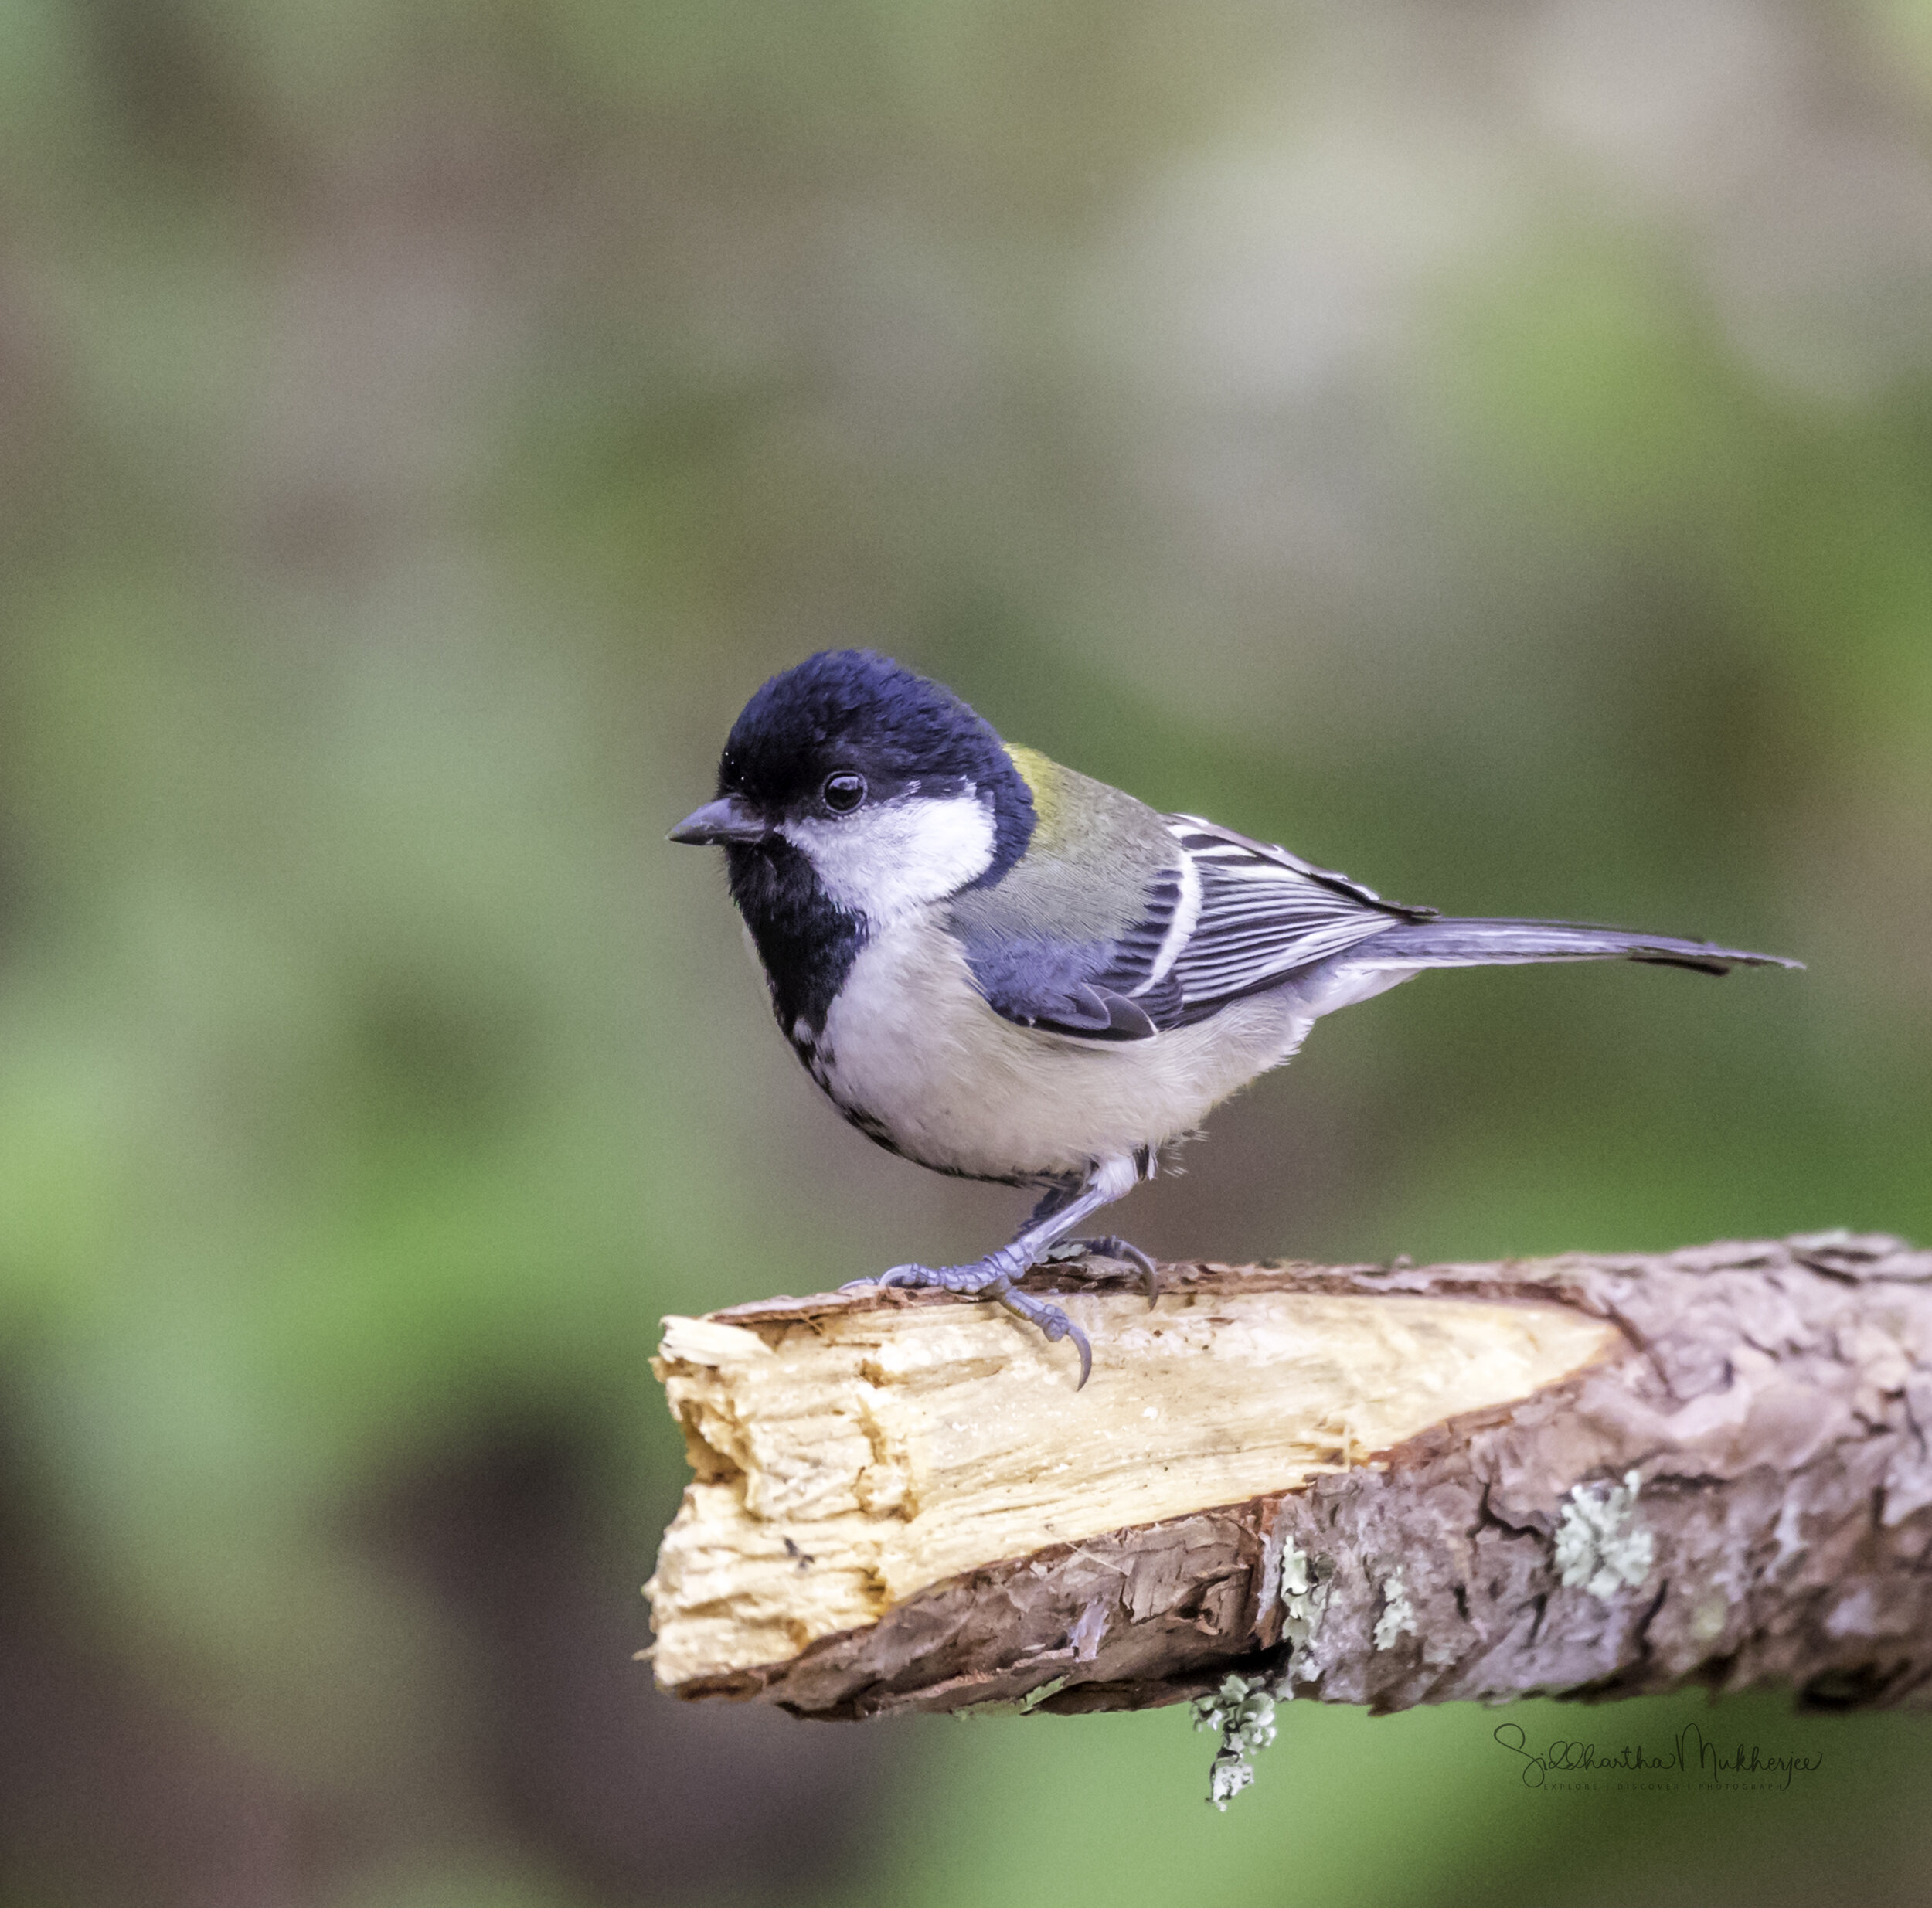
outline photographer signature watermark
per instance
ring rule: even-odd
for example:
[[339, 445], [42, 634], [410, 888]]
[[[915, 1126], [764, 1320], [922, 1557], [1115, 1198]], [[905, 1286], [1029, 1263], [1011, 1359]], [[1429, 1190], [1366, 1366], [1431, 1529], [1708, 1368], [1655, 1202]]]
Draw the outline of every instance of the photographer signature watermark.
[[1525, 1787], [1556, 1791], [1624, 1790], [1788, 1790], [1799, 1778], [1816, 1773], [1824, 1763], [1823, 1753], [1795, 1753], [1767, 1749], [1756, 1743], [1723, 1743], [1708, 1737], [1695, 1722], [1678, 1729], [1662, 1749], [1570, 1739], [1553, 1739], [1539, 1748], [1532, 1744], [1521, 1725], [1505, 1722], [1492, 1732], [1493, 1740], [1509, 1755]]

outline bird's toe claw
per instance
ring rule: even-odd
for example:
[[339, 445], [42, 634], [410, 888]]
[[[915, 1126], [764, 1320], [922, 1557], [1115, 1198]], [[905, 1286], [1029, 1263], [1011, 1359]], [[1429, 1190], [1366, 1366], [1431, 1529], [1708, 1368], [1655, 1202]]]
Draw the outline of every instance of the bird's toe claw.
[[1141, 1248], [1117, 1235], [1061, 1240], [1048, 1254], [1049, 1260], [1067, 1260], [1091, 1257], [1111, 1259], [1134, 1267], [1141, 1274], [1151, 1309], [1157, 1304], [1160, 1290], [1158, 1268], [1155, 1260]]
[[1049, 1343], [1070, 1338], [1080, 1354], [1081, 1387], [1091, 1375], [1092, 1355], [1089, 1338], [1060, 1307], [1015, 1290], [1012, 1281], [1025, 1270], [1025, 1261], [1014, 1255], [996, 1255], [969, 1265], [934, 1267], [914, 1263], [894, 1267], [874, 1277], [850, 1282], [841, 1290], [937, 1289], [961, 1297], [995, 1301], [1041, 1331]]
[[862, 1287], [907, 1289], [935, 1289], [965, 1297], [994, 1296], [992, 1288], [1003, 1281], [1009, 1281], [1013, 1274], [1012, 1267], [990, 1259], [966, 1265], [932, 1267], [913, 1263], [894, 1267], [871, 1279], [858, 1282]]
[[1049, 1342], [1057, 1342], [1063, 1338], [1070, 1338], [1078, 1352], [1081, 1373], [1075, 1389], [1083, 1389], [1092, 1373], [1092, 1353], [1090, 1343], [1085, 1332], [1059, 1307], [1010, 1288], [987, 1295], [996, 1297], [1002, 1306], [1038, 1328]]

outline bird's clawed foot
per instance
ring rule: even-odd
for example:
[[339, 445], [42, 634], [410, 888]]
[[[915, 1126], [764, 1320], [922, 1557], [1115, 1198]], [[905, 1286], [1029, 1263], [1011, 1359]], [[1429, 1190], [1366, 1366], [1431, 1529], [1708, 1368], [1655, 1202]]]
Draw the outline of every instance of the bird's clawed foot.
[[934, 1267], [911, 1263], [893, 1267], [876, 1278], [849, 1282], [841, 1290], [862, 1290], [869, 1287], [942, 1290], [961, 1297], [995, 1301], [1017, 1316], [1037, 1327], [1050, 1343], [1070, 1338], [1077, 1352], [1081, 1369], [1077, 1390], [1086, 1384], [1092, 1370], [1091, 1345], [1086, 1335], [1060, 1307], [1015, 1289], [1014, 1281], [1030, 1268], [1009, 1250], [968, 1265]]
[[1080, 1364], [1080, 1375], [1075, 1389], [1083, 1389], [1091, 1374], [1092, 1349], [1086, 1334], [1067, 1317], [1063, 1308], [1012, 1288], [1009, 1282], [1003, 1289], [989, 1286], [981, 1296], [995, 1298], [1005, 1308], [1038, 1327], [1049, 1342], [1056, 1342], [1063, 1337], [1070, 1338], [1077, 1352]]
[[1154, 1260], [1139, 1247], [1118, 1236], [1108, 1235], [1094, 1237], [1065, 1240], [1055, 1245], [1046, 1256], [1049, 1262], [1066, 1262], [1090, 1257], [1111, 1259], [1138, 1270], [1151, 1309], [1157, 1304], [1159, 1294], [1158, 1267]]

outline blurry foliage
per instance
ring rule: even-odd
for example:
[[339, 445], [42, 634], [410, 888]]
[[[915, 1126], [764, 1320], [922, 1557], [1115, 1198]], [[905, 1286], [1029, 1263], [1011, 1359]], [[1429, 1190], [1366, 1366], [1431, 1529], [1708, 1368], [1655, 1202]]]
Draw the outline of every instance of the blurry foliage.
[[[988, 1243], [1012, 1198], [927, 1182], [832, 1121], [770, 1029], [715, 867], [661, 836], [705, 792], [730, 719], [764, 675], [826, 642], [873, 642], [955, 684], [1011, 737], [1447, 909], [1617, 919], [1799, 954], [1804, 977], [1519, 971], [1437, 978], [1324, 1029], [1123, 1221], [1168, 1251], [1472, 1256], [1850, 1224], [1932, 1236], [1932, 31], [1917, 7], [1240, 5], [344, 5], [0, 2], [0, 1337], [9, 1565], [0, 1607], [24, 1746], [0, 1770], [21, 1899], [508, 1902], [791, 1897], [1477, 1900], [1508, 1885], [1581, 1900], [1909, 1893], [1928, 1750], [1893, 1720], [1793, 1725], [1757, 1702], [1718, 1712], [1831, 1743], [1822, 1788], [1781, 1814], [1767, 1798], [1526, 1805], [1492, 1766], [1486, 1718], [1285, 1713], [1256, 1788], [1224, 1821], [1199, 1808], [1200, 1747], [1178, 1716], [906, 1729], [883, 1789], [873, 1739], [672, 1711], [647, 1690], [635, 1595], [682, 1468], [646, 1368], [658, 1317]], [[79, 1830], [114, 1810], [108, 1855]]]

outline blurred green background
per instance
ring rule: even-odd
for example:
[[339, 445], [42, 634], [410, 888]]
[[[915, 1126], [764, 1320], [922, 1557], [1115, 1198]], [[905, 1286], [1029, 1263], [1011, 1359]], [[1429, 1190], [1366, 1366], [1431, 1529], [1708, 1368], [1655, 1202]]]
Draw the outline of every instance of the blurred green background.
[[713, 857], [665, 845], [750, 690], [815, 647], [872, 643], [952, 683], [1012, 739], [1447, 910], [1602, 919], [1801, 955], [1802, 976], [1559, 969], [1436, 977], [1331, 1023], [1122, 1219], [1169, 1253], [1454, 1256], [1671, 1244], [1845, 1224], [1932, 1238], [1932, 19], [1910, 0], [719, 0], [702, 6], [583, 0], [0, 0], [0, 1884], [8, 1904], [530, 1904], [1247, 1901], [1384, 1903], [1930, 1899], [1931, 1740], [1906, 1718], [1791, 1719], [1776, 1700], [1521, 1711], [1532, 1733], [1657, 1740], [1686, 1716], [1826, 1762], [1788, 1796], [1527, 1794], [1475, 1711], [1373, 1719], [1300, 1703], [1228, 1816], [1202, 1806], [1208, 1749], [1183, 1714], [830, 1729], [654, 1695], [639, 1597], [683, 1464], [647, 1366], [659, 1316], [985, 1249], [1017, 1215], [1015, 1195], [945, 1184], [876, 1151], [828, 1113], [772, 1029]]

